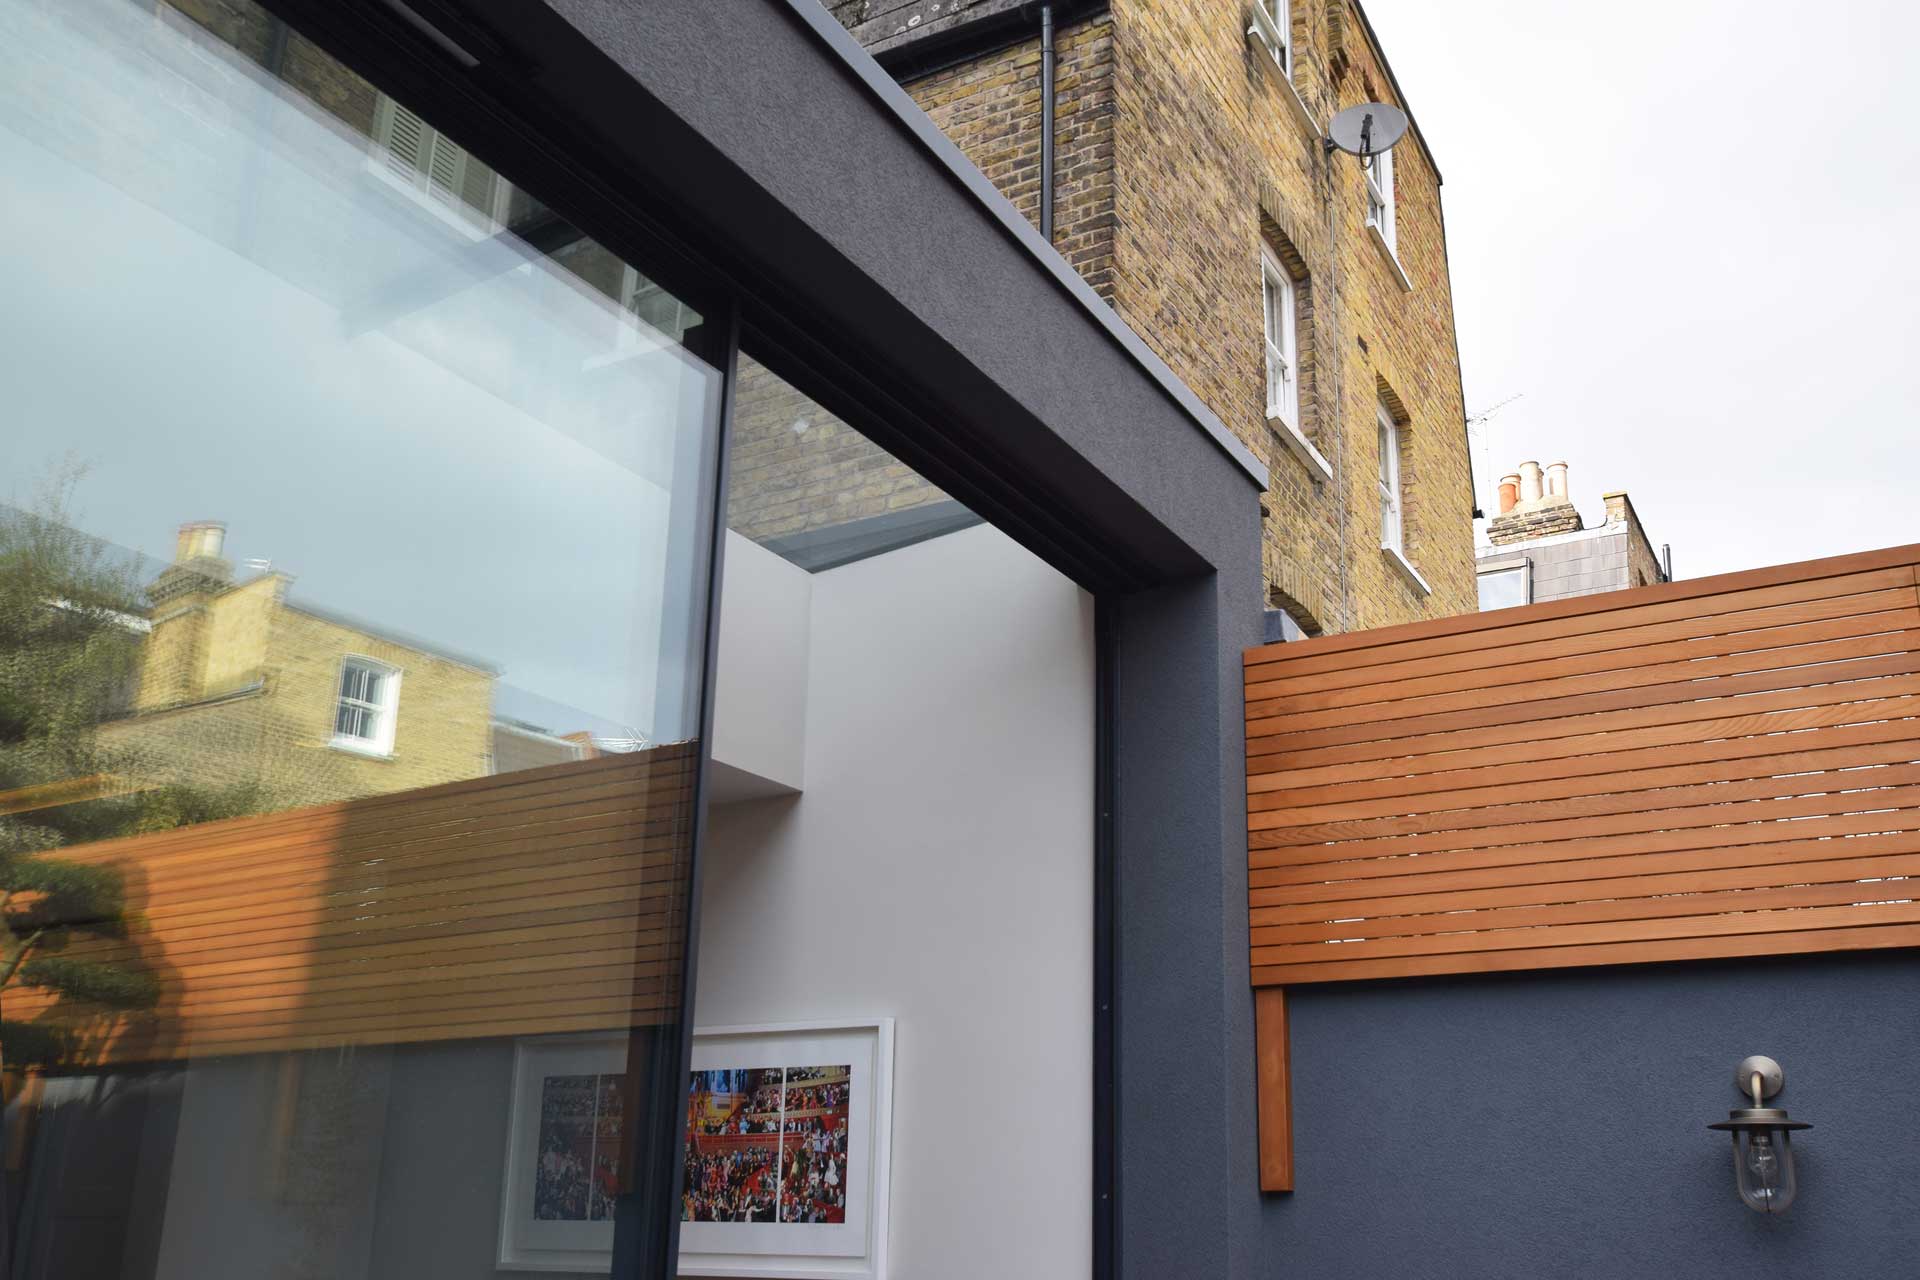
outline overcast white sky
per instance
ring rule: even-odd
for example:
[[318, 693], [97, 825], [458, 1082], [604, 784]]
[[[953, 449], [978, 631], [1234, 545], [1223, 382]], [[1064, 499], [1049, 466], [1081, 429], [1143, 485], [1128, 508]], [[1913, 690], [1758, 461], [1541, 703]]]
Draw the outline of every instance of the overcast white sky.
[[1879, 0], [1679, 0], [1597, 7], [1554, 0], [1365, 0], [1367, 10], [1441, 170], [1468, 411], [1523, 393], [1488, 424], [1480, 491], [1523, 459], [1570, 462], [1574, 498], [1591, 522], [1603, 491], [1627, 489], [1655, 543], [1671, 542], [1677, 576], [1685, 577], [1920, 541], [1920, 506], [1912, 499], [1919, 370], [1915, 217], [1920, 198], [1920, 85], [1910, 63], [1920, 40], [1920, 5]]

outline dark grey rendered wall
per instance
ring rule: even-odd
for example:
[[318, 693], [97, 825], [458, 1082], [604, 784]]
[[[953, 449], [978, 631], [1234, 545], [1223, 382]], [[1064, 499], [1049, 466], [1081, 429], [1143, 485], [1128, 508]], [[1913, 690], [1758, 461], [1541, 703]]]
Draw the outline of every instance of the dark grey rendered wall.
[[[1893, 953], [1295, 988], [1290, 994], [1298, 1190], [1262, 1205], [1258, 1276], [1337, 1278], [1664, 1277], [1747, 1280], [1775, 1277], [1895, 1280], [1920, 1274], [1920, 953]], [[1736, 1199], [1727, 1136], [1703, 1129], [1738, 1103], [1731, 1084], [1735, 1063], [1752, 1052], [1780, 1060], [1788, 1081], [1778, 1103], [1817, 1126], [1794, 1142], [1802, 1180], [1798, 1202], [1778, 1219], [1751, 1213]]]
[[1088, 1207], [1102, 1275], [1158, 1279], [1252, 1275], [1258, 1249], [1251, 998], [1248, 978], [1241, 653], [1262, 636], [1257, 464], [1072, 273], [825, 11], [811, 0], [549, 0], [486, 15], [503, 42], [525, 51], [539, 95], [582, 122], [625, 121], [621, 134], [596, 140], [595, 165], [610, 179], [637, 183], [636, 200], [670, 197], [690, 213], [675, 229], [741, 281], [747, 329], [862, 393], [880, 412], [855, 424], [1097, 594], [1113, 633], [1105, 664], [1113, 685], [1115, 947], [1116, 1201]]

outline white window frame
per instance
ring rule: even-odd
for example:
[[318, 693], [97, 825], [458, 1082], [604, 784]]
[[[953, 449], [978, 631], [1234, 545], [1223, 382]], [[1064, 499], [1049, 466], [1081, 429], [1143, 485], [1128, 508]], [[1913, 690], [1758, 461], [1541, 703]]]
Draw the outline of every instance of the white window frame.
[[1394, 153], [1389, 150], [1376, 153], [1370, 157], [1364, 169], [1367, 192], [1367, 225], [1377, 232], [1390, 256], [1397, 260], [1397, 218], [1395, 196]]
[[1400, 426], [1384, 402], [1377, 404], [1379, 466], [1377, 484], [1380, 500], [1381, 522], [1381, 548], [1405, 557], [1404, 511], [1400, 461]]
[[1287, 109], [1304, 136], [1317, 141], [1323, 133], [1301, 96], [1296, 83], [1298, 52], [1292, 27], [1291, 0], [1247, 0], [1247, 22], [1246, 37], [1250, 46], [1257, 44], [1278, 77]]
[[1320, 483], [1332, 480], [1331, 464], [1304, 434], [1300, 422], [1298, 283], [1264, 242], [1261, 251], [1265, 418], [1269, 427]]
[[1407, 556], [1404, 504], [1405, 492], [1401, 468], [1401, 438], [1404, 427], [1382, 398], [1377, 404], [1379, 471], [1377, 486], [1381, 507], [1381, 552], [1403, 575], [1420, 596], [1432, 594], [1432, 588]]
[[[468, 162], [479, 163], [468, 150], [425, 121], [418, 113], [383, 92], [375, 101], [368, 169], [445, 221], [475, 238], [490, 236], [506, 226], [513, 186], [493, 170], [487, 208], [476, 208], [463, 197]], [[420, 149], [427, 161], [424, 168], [402, 154], [395, 146], [396, 130], [405, 127], [418, 131]]]
[[1250, 25], [1247, 34], [1264, 45], [1286, 80], [1291, 84], [1293, 77], [1294, 57], [1290, 0], [1250, 0]]
[[[335, 686], [335, 696], [329, 706], [332, 718], [330, 744], [336, 748], [370, 756], [387, 757], [393, 755], [402, 672], [400, 668], [364, 655], [350, 654], [342, 657]], [[379, 677], [378, 697], [372, 700], [351, 695], [346, 691], [349, 672], [357, 668]], [[343, 731], [341, 725], [342, 711], [350, 707], [368, 717], [371, 733], [362, 734]]]
[[1261, 254], [1263, 323], [1265, 362], [1266, 415], [1298, 431], [1299, 425], [1298, 344], [1297, 290], [1294, 280], [1270, 249], [1263, 245]]

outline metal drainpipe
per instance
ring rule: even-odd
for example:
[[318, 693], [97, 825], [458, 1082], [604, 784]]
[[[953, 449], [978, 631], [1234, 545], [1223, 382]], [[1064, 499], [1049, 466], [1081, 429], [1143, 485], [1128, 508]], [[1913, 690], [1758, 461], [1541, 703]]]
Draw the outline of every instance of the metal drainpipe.
[[1041, 101], [1042, 112], [1040, 220], [1040, 233], [1050, 246], [1053, 242], [1054, 205], [1055, 87], [1056, 52], [1053, 4], [1041, 5], [1041, 66], [1042, 70]]

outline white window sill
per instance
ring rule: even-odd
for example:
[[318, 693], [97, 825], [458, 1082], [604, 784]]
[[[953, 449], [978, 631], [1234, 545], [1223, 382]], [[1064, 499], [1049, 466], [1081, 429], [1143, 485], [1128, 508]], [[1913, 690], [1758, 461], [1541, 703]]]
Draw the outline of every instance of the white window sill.
[[382, 749], [379, 745], [360, 739], [336, 736], [329, 740], [329, 748], [371, 759], [390, 760], [394, 758], [391, 749]]
[[1329, 482], [1332, 478], [1331, 465], [1322, 453], [1301, 433], [1283, 418], [1269, 412], [1267, 419], [1268, 426], [1319, 482]]
[[1396, 566], [1415, 588], [1423, 595], [1431, 595], [1432, 589], [1430, 585], [1398, 548], [1383, 545], [1381, 549], [1383, 556]]
[[1413, 284], [1401, 264], [1393, 247], [1388, 244], [1377, 223], [1368, 220], [1367, 229], [1373, 242], [1387, 262], [1404, 292], [1413, 291]]
[[1277, 58], [1269, 52], [1270, 71], [1281, 87], [1281, 95], [1285, 101], [1291, 115], [1305, 138], [1314, 141], [1320, 140], [1324, 135], [1291, 79], [1280, 65]]

